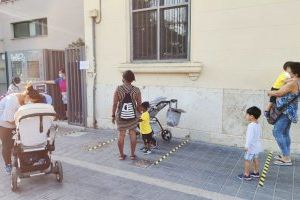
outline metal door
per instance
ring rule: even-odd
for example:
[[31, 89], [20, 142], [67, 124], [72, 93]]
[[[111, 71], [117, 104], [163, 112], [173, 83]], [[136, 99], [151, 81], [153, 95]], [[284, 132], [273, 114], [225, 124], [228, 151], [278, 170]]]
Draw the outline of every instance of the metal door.
[[85, 70], [80, 70], [80, 61], [85, 61], [84, 46], [80, 47], [73, 47], [65, 49], [65, 62], [67, 79], [68, 101], [68, 123], [70, 124], [82, 126], [86, 126], [86, 83]]
[[[54, 80], [58, 78], [59, 70], [61, 69], [65, 69], [65, 57], [64, 52], [62, 49], [61, 51], [57, 50], [49, 50], [47, 49], [43, 51], [44, 56], [45, 74], [45, 80]], [[65, 119], [65, 110], [60, 91], [58, 86], [56, 85], [52, 85], [48, 84], [47, 86], [47, 90], [48, 94], [52, 97], [53, 101], [53, 105], [58, 117], [58, 119], [62, 120]]]

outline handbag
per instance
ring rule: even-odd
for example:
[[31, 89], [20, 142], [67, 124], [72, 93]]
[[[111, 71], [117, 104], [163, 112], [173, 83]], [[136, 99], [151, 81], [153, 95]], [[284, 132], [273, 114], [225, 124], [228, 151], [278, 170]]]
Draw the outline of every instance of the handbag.
[[273, 105], [270, 110], [270, 114], [268, 118], [267, 119], [268, 123], [272, 125], [274, 125], [279, 118], [283, 113], [285, 109], [279, 108], [274, 104]]
[[[277, 107], [274, 103], [270, 110], [270, 114], [269, 118], [267, 118], [268, 123], [272, 125], [274, 125], [283, 113], [288, 106], [289, 105], [297, 99], [298, 99], [300, 95], [300, 91], [298, 90], [298, 95], [295, 97], [289, 102], [287, 104], [280, 107]], [[299, 89], [299, 85], [298, 84], [298, 89]]]

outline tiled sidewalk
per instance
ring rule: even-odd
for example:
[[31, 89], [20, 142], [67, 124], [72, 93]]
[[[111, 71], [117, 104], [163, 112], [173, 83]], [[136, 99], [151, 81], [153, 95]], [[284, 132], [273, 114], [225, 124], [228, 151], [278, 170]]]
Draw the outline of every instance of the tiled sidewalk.
[[[280, 167], [271, 165], [263, 188], [258, 186], [258, 180], [242, 181], [237, 178], [237, 174], [243, 172], [243, 153], [242, 149], [220, 146], [192, 141], [181, 148], [175, 153], [165, 159], [157, 165], [153, 165], [153, 163], [180, 143], [181, 139], [174, 139], [170, 142], [164, 142], [159, 137], [159, 148], [149, 155], [144, 155], [138, 149], [142, 145], [140, 139], [137, 148], [138, 160], [132, 161], [128, 158], [124, 161], [119, 161], [116, 141], [106, 145], [94, 151], [88, 151], [89, 147], [116, 137], [115, 133], [110, 130], [101, 130], [97, 132], [76, 132], [57, 138], [55, 155], [59, 158], [67, 158], [63, 161], [65, 179], [62, 185], [55, 182], [53, 177], [38, 177], [22, 180], [19, 191], [16, 195], [9, 191], [9, 177], [1, 173], [0, 176], [4, 183], [0, 187], [0, 199], [125, 199], [212, 199], [221, 198], [226, 199], [230, 198], [245, 199], [300, 199], [300, 158], [295, 156], [294, 165], [289, 167]], [[127, 155], [129, 155], [128, 136], [125, 147]], [[266, 154], [261, 156], [261, 169], [263, 166]], [[165, 181], [168, 185], [162, 185]], [[122, 175], [128, 173], [127, 177]], [[221, 196], [213, 196], [217, 194]]]

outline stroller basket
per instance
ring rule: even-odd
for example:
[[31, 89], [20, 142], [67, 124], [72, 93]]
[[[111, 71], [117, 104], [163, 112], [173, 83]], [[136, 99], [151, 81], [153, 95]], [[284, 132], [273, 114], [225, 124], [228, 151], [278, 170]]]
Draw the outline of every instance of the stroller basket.
[[158, 118], [156, 117], [158, 113], [162, 110], [167, 106], [168, 106], [167, 117], [166, 121], [168, 126], [173, 127], [177, 126], [179, 123], [181, 115], [184, 111], [181, 109], [177, 109], [177, 104], [178, 100], [177, 99], [173, 99], [167, 100], [167, 98], [163, 97], [159, 97], [150, 102], [150, 107], [148, 111], [150, 116], [150, 124], [155, 135], [161, 133], [162, 138], [166, 141], [170, 141], [172, 137], [171, 131], [167, 129], [164, 129]]
[[169, 108], [167, 112], [167, 119], [166, 117], [167, 125], [173, 127], [174, 127], [178, 125], [180, 120], [181, 114], [183, 112], [185, 112], [183, 110], [175, 108]]

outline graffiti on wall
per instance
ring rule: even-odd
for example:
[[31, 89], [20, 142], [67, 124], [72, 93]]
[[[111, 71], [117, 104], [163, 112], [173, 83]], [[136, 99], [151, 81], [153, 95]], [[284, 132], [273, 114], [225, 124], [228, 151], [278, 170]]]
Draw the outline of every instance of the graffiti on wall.
[[16, 61], [19, 62], [26, 62], [26, 58], [24, 54], [22, 53], [13, 53], [15, 54], [11, 54], [10, 57], [11, 61], [16, 62]]

